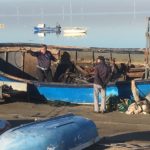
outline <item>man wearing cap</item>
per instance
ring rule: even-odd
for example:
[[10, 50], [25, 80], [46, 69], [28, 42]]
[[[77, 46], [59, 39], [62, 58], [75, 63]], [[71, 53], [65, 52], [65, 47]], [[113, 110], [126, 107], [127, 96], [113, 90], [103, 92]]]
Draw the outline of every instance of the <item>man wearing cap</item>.
[[[108, 83], [110, 79], [111, 75], [111, 71], [110, 66], [108, 66], [105, 62], [105, 60], [103, 56], [99, 56], [97, 59], [97, 65], [95, 66], [95, 70], [94, 85], [94, 112], [100, 112], [105, 113], [106, 111], [106, 86]], [[101, 108], [99, 111], [99, 92], [101, 95]]]
[[47, 46], [45, 45], [43, 45], [40, 50], [39, 52], [34, 52], [30, 50], [26, 52], [30, 53], [33, 56], [37, 58], [37, 64], [36, 69], [37, 67], [37, 73], [38, 81], [42, 82], [46, 80], [47, 82], [51, 82], [52, 80], [52, 72], [50, 67], [51, 65], [51, 61], [56, 61], [56, 58], [50, 53], [52, 52], [47, 51]]

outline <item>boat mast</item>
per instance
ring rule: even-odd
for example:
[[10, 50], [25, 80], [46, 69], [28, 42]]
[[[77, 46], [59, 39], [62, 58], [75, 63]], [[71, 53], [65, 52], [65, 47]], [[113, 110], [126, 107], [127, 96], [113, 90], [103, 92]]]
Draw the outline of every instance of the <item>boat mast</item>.
[[70, 24], [72, 27], [72, 1], [70, 0]]

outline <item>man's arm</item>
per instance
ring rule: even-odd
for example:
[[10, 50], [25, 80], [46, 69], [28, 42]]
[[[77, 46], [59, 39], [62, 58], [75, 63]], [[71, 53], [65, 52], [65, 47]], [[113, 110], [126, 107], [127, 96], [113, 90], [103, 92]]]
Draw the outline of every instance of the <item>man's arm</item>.
[[51, 52], [50, 53], [50, 59], [53, 61], [57, 61], [57, 59], [53, 56]]
[[37, 57], [39, 56], [39, 52], [34, 52], [30, 50], [29, 50], [26, 52], [32, 55], [32, 56]]

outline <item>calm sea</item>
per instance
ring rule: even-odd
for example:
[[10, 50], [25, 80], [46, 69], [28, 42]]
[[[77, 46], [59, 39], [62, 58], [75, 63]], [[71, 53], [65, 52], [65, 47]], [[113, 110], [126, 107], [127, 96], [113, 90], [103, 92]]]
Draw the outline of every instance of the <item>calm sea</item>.
[[[94, 14], [81, 13], [83, 14], [78, 14], [70, 16], [68, 15], [57, 15], [37, 16], [32, 15], [30, 16], [23, 16], [19, 15], [13, 16], [0, 16], [0, 23], [5, 25], [4, 29], [0, 29], [0, 42], [16, 42], [39, 43], [43, 43], [51, 45], [62, 45], [90, 47], [125, 48], [141, 48], [145, 47], [146, 43], [145, 37], [146, 25], [146, 16], [149, 16], [150, 14], [141, 14], [139, 13], [135, 15], [129, 13], [101, 14], [96, 13]], [[48, 26], [54, 27], [58, 23], [62, 26], [62, 30], [61, 34], [49, 33], [41, 36], [34, 33], [33, 27], [39, 23], [44, 23]], [[87, 27], [87, 34], [82, 36], [76, 37], [65, 37], [63, 32], [63, 28], [68, 27], [74, 27], [72, 26]]]

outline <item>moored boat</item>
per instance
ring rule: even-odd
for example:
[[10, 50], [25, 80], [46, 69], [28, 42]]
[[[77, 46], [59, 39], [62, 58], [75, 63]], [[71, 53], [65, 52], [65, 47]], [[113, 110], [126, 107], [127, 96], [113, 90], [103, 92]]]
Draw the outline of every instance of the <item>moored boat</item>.
[[93, 121], [90, 120], [83, 117], [74, 115], [73, 114], [69, 114], [67, 115], [60, 116], [53, 118], [49, 119], [35, 122], [24, 125], [11, 129], [4, 133], [0, 136], [0, 141], [1, 149], [4, 150], [31, 150], [29, 149], [36, 150], [80, 150], [90, 146], [91, 145], [99, 141], [99, 138], [97, 130], [95, 125]]
[[86, 33], [87, 31], [87, 29], [82, 27], [74, 27], [70, 28], [66, 28], [63, 30], [65, 34], [73, 34], [82, 33]]
[[56, 25], [56, 27], [48, 27], [44, 24], [38, 24], [38, 25], [34, 27], [34, 31], [37, 32], [45, 32], [43, 31], [47, 32], [45, 31], [50, 32], [57, 32], [61, 30], [61, 29], [60, 25]]
[[77, 33], [64, 33], [64, 37], [82, 37], [86, 36], [86, 33], [83, 32], [79, 33], [81, 32]]

